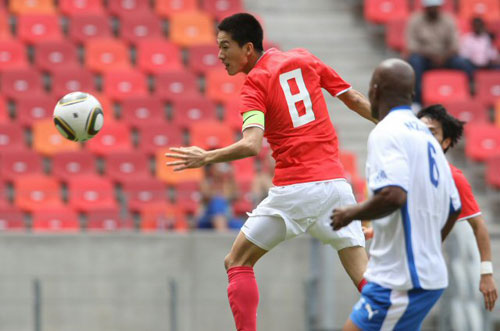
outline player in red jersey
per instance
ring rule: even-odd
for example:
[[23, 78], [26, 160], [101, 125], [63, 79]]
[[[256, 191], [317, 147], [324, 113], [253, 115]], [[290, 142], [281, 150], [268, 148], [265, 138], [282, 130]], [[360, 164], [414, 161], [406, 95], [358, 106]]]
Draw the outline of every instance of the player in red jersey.
[[333, 231], [329, 225], [331, 212], [335, 207], [356, 203], [351, 188], [346, 181], [343, 168], [339, 160], [337, 135], [331, 122], [322, 92], [322, 88], [338, 98], [349, 108], [368, 120], [374, 121], [371, 116], [369, 102], [362, 94], [351, 88], [336, 72], [305, 49], [297, 49], [285, 52], [274, 49], [262, 52], [263, 31], [257, 20], [251, 15], [242, 13], [225, 18], [218, 26], [219, 59], [223, 62], [229, 75], [234, 75], [241, 72], [247, 74], [241, 93], [241, 112], [243, 116], [242, 139], [231, 145], [223, 148], [207, 151], [195, 146], [174, 148], [166, 156], [179, 160], [166, 163], [178, 170], [200, 167], [210, 163], [225, 162], [257, 155], [260, 150], [263, 137], [267, 138], [276, 161], [274, 183], [267, 196], [251, 213], [225, 259], [225, 266], [229, 277], [228, 295], [237, 330], [256, 330], [256, 316], [258, 301], [258, 291], [253, 270], [255, 263], [267, 252], [281, 242], [307, 232], [337, 250], [342, 263], [355, 285], [361, 288], [364, 283], [363, 274], [366, 268], [367, 256], [364, 246], [364, 238], [359, 221], [339, 231]]

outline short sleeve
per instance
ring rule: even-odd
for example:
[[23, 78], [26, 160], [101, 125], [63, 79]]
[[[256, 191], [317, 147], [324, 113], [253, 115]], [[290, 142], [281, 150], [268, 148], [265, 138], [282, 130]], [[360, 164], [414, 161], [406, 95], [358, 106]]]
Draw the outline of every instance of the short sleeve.
[[458, 171], [453, 171], [453, 177], [460, 199], [462, 207], [461, 212], [459, 216], [459, 220], [465, 220], [472, 217], [479, 215], [481, 212], [477, 202], [472, 192], [471, 186], [465, 177], [462, 173]]
[[241, 98], [240, 107], [240, 113], [242, 114], [248, 111], [255, 110], [261, 111], [265, 114], [266, 113], [265, 98], [265, 89], [262, 80], [257, 77], [249, 75], [246, 79], [240, 93]]
[[316, 57], [314, 57], [315, 61], [315, 67], [320, 77], [321, 87], [325, 89], [333, 96], [337, 96], [345, 92], [351, 88], [351, 85], [345, 81], [343, 79], [334, 69], [327, 65]]

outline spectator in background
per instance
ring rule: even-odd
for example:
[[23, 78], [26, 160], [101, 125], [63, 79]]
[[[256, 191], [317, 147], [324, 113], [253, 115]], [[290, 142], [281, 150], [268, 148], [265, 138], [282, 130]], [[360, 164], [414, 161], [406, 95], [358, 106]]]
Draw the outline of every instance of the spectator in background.
[[272, 179], [274, 176], [275, 162], [270, 153], [260, 162], [259, 169], [252, 182], [252, 198], [254, 206], [257, 206], [263, 199], [267, 197], [269, 189], [273, 186]]
[[460, 55], [472, 63], [476, 69], [481, 69], [500, 68], [500, 63], [497, 51], [493, 43], [492, 37], [486, 28], [484, 21], [481, 18], [477, 17], [472, 19], [472, 31], [464, 35], [461, 40], [460, 47]]
[[422, 104], [421, 82], [423, 73], [428, 70], [441, 68], [462, 70], [466, 72], [470, 81], [473, 78], [474, 66], [464, 58], [458, 55], [459, 47], [459, 41], [458, 32], [453, 16], [441, 11], [441, 6], [444, 0], [422, 0], [424, 11], [414, 13], [410, 18], [406, 33], [407, 43], [410, 56], [408, 61], [414, 69], [416, 77], [415, 96], [415, 102]]

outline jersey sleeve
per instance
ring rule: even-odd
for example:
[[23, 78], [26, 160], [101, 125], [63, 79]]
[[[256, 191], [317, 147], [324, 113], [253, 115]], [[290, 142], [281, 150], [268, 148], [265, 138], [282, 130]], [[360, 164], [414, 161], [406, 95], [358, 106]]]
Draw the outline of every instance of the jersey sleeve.
[[332, 68], [317, 58], [315, 58], [316, 63], [316, 67], [319, 75], [321, 79], [321, 87], [327, 90], [331, 95], [336, 97], [347, 91], [351, 88], [351, 85], [343, 80], [341, 76]]
[[240, 95], [241, 99], [240, 106], [240, 114], [253, 110], [257, 110], [266, 113], [265, 98], [265, 90], [262, 75], [248, 75], [242, 87]]
[[465, 177], [461, 172], [457, 171], [453, 171], [452, 173], [455, 184], [459, 194], [462, 207], [458, 220], [466, 220], [470, 218], [481, 214], [481, 212], [477, 202], [472, 192], [471, 186]]

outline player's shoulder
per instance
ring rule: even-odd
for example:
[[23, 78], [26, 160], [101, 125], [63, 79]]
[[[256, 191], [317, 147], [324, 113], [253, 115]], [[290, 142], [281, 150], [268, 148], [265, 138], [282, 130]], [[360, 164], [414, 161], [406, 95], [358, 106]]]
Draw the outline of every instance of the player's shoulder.
[[461, 170], [457, 168], [453, 165], [450, 162], [449, 164], [452, 176], [453, 179], [457, 188], [462, 188], [465, 186], [470, 186], [470, 185], [467, 179]]

